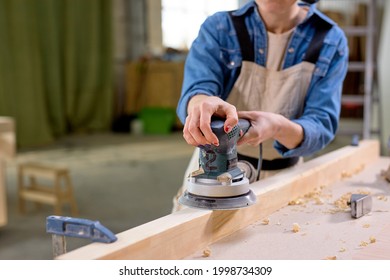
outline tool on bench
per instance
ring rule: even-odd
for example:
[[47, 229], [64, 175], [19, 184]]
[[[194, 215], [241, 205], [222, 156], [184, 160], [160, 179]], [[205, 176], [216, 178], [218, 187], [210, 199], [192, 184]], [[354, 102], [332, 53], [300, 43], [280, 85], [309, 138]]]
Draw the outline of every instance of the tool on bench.
[[116, 241], [117, 237], [109, 230], [105, 227], [98, 221], [93, 221], [86, 219], [68, 217], [58, 216], [49, 216], [46, 220], [46, 232], [52, 234], [53, 253], [54, 257], [56, 257], [62, 254], [66, 253], [66, 243], [65, 236], [89, 239], [94, 242], [111, 243]]
[[212, 130], [219, 140], [219, 146], [207, 145], [200, 147], [199, 160], [200, 168], [189, 175], [186, 184], [187, 189], [179, 199], [179, 203], [190, 207], [214, 210], [225, 210], [246, 207], [252, 205], [256, 202], [256, 197], [249, 187], [249, 181], [244, 170], [237, 166], [238, 161], [236, 145], [239, 138], [247, 132], [250, 126], [250, 122], [244, 119], [240, 119], [237, 125], [227, 134], [224, 130], [224, 119], [213, 118], [210, 124]]
[[351, 216], [354, 218], [359, 218], [371, 212], [372, 206], [372, 200], [371, 196], [362, 194], [352, 194], [350, 200], [347, 204], [351, 207]]

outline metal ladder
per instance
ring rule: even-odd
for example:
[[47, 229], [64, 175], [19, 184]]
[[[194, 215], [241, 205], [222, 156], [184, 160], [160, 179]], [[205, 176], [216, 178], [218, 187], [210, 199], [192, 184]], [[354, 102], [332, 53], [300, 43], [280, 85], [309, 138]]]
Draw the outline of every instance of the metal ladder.
[[[369, 139], [375, 136], [382, 141], [382, 112], [378, 82], [376, 55], [377, 45], [376, 38], [378, 34], [377, 14], [378, 0], [372, 0], [358, 1], [353, 0], [336, 1], [338, 2], [345, 2], [350, 5], [365, 4], [367, 5], [366, 25], [341, 27], [344, 31], [347, 37], [365, 37], [365, 61], [350, 61], [349, 64], [348, 72], [364, 72], [364, 84], [363, 95], [354, 95], [343, 92], [342, 99], [342, 104], [363, 105], [363, 125], [362, 129], [340, 128], [338, 135], [358, 135], [365, 139]], [[374, 120], [373, 115], [374, 106], [376, 106], [377, 111], [376, 128], [373, 127]], [[330, 0], [325, 0], [320, 2], [333, 2]], [[319, 8], [321, 9], [321, 4]]]

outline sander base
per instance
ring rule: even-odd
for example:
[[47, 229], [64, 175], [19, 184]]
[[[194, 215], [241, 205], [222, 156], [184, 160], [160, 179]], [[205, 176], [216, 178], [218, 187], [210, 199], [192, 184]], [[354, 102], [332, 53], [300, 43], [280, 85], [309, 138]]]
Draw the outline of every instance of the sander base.
[[256, 203], [256, 197], [254, 193], [250, 190], [246, 193], [238, 196], [230, 197], [211, 197], [192, 194], [187, 191], [179, 198], [179, 203], [188, 206], [192, 208], [198, 208], [210, 210], [229, 210], [247, 207]]

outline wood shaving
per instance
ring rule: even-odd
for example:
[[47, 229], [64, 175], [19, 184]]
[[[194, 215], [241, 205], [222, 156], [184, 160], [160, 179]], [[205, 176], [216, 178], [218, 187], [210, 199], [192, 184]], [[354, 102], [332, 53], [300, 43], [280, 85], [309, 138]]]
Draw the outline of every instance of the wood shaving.
[[205, 257], [205, 258], [210, 256], [211, 254], [211, 250], [208, 248], [203, 251], [203, 255], [201, 256]]
[[340, 198], [335, 201], [334, 200], [334, 205], [338, 210], [342, 210], [349, 209], [348, 203], [350, 200], [352, 194], [353, 193], [349, 192], [340, 197]]
[[382, 195], [381, 195], [377, 196], [378, 201], [379, 200], [386, 201], [388, 200], [386, 196]]
[[361, 165], [354, 169], [353, 173], [356, 174], [361, 172], [365, 167], [364, 163], [363, 165], [362, 163]]
[[322, 205], [324, 204], [322, 196], [323, 198], [324, 194], [323, 196], [322, 191], [325, 187], [325, 186], [321, 186], [320, 188], [306, 194], [302, 197], [289, 201], [288, 205], [301, 205], [302, 207], [306, 207], [306, 204], [311, 201], [318, 205]]
[[361, 247], [364, 247], [368, 245], [369, 244], [365, 241], [361, 241], [362, 242], [358, 245]]
[[352, 172], [349, 172], [345, 170], [343, 170], [341, 174], [341, 178], [347, 178], [352, 177], [352, 175], [360, 173], [364, 168], [365, 166], [366, 165], [362, 164], [360, 165], [354, 169], [353, 168]]
[[323, 205], [324, 204], [323, 200], [319, 197], [315, 198], [315, 204], [318, 205]]
[[270, 221], [270, 219], [268, 218], [266, 218], [262, 220], [262, 224], [264, 225], [268, 225]]
[[385, 171], [386, 170], [382, 170], [381, 174], [389, 183], [390, 181], [390, 165], [389, 168]]
[[300, 231], [300, 227], [298, 223], [293, 223], [292, 231], [295, 233], [299, 232]]
[[324, 259], [327, 260], [337, 260], [337, 257], [335, 256], [328, 256]]
[[290, 201], [290, 202], [287, 204], [291, 206], [292, 205], [299, 205], [303, 204], [303, 200], [299, 198], [298, 199]]
[[348, 178], [352, 176], [352, 174], [344, 170], [341, 172], [341, 178]]
[[[335, 206], [335, 209], [330, 210], [330, 213], [335, 214], [333, 213], [342, 212], [350, 209], [350, 207], [348, 204], [350, 201], [352, 193], [350, 192], [343, 194], [339, 199], [338, 199], [334, 201], [333, 205]], [[356, 193], [360, 194], [364, 194], [366, 195], [370, 194], [370, 192], [362, 190], [358, 190]]]
[[370, 226], [370, 224], [365, 224], [364, 223], [363, 228], [369, 228]]
[[339, 252], [345, 252], [347, 250], [343, 247], [341, 248], [340, 248]]
[[376, 238], [372, 236], [369, 238], [370, 242], [371, 243], [375, 243], [376, 242]]

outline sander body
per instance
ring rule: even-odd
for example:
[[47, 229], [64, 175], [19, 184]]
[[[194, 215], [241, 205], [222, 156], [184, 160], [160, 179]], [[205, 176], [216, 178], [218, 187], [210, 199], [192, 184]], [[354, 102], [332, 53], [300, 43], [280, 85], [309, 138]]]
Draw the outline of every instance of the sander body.
[[190, 207], [214, 210], [226, 210], [246, 207], [252, 205], [256, 202], [256, 197], [249, 187], [249, 181], [244, 170], [238, 167], [237, 146], [237, 142], [248, 130], [250, 126], [250, 122], [245, 119], [240, 119], [237, 125], [227, 134], [224, 130], [224, 119], [213, 118], [210, 124], [212, 130], [219, 140], [219, 145], [206, 145], [200, 147], [199, 158], [199, 169], [189, 174], [186, 183], [186, 190], [183, 195], [179, 198], [179, 203]]

